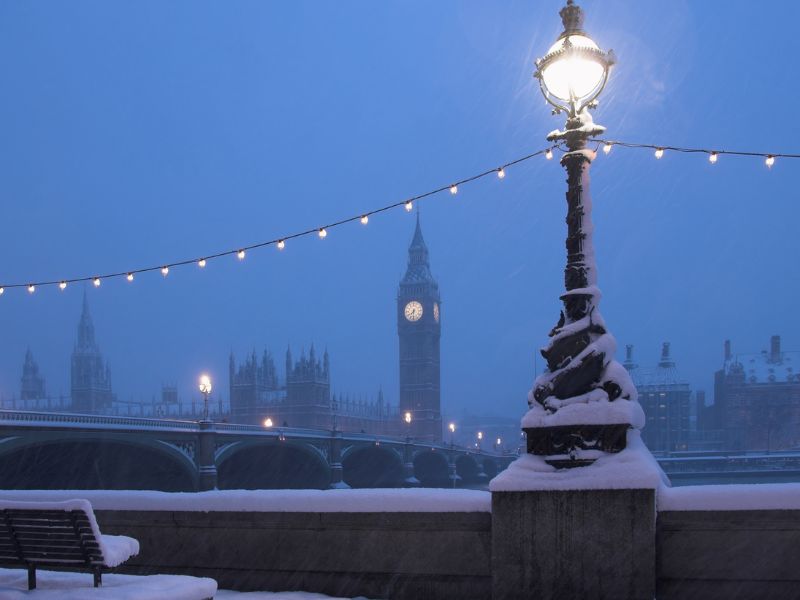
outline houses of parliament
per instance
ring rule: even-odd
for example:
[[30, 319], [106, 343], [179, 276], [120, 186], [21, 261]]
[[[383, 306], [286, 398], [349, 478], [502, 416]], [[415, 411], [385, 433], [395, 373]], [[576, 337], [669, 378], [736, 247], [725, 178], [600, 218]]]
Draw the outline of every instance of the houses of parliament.
[[[399, 405], [386, 404], [381, 390], [370, 400], [331, 393], [331, 368], [328, 350], [319, 355], [314, 345], [294, 358], [291, 348], [287, 348], [282, 378], [271, 352], [265, 351], [259, 356], [254, 352], [239, 362], [232, 353], [229, 360], [229, 402], [227, 408], [220, 398], [214, 407], [217, 418], [236, 423], [262, 425], [266, 422], [279, 426], [358, 432], [380, 435], [409, 435], [418, 440], [438, 442], [442, 439], [440, 370], [441, 301], [437, 282], [431, 273], [429, 254], [418, 217], [408, 253], [407, 269], [399, 284], [396, 302], [396, 314], [399, 345]], [[88, 302], [85, 295], [71, 359], [70, 398], [53, 398], [47, 394], [44, 379], [30, 349], [26, 352], [22, 371], [20, 397], [3, 402], [3, 408], [67, 410], [79, 413], [198, 417], [198, 404], [193, 400], [190, 408], [180, 404], [175, 386], [163, 386], [161, 402], [122, 402], [112, 391], [111, 372], [97, 344]], [[412, 417], [408, 424], [404, 418], [407, 413]]]

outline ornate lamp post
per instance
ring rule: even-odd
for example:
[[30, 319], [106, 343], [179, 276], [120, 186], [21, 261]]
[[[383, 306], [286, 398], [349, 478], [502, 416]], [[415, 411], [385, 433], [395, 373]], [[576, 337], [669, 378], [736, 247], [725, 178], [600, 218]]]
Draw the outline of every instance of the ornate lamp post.
[[210, 377], [206, 374], [202, 374], [199, 380], [199, 390], [203, 395], [204, 399], [203, 420], [208, 422], [209, 418], [209, 396], [211, 392], [212, 388]]
[[565, 129], [551, 132], [547, 139], [567, 146], [561, 162], [567, 173], [567, 223], [565, 283], [566, 291], [561, 297], [563, 307], [559, 321], [549, 334], [549, 343], [540, 351], [547, 363], [547, 370], [535, 380], [527, 402], [531, 409], [523, 420], [528, 453], [544, 456], [549, 464], [559, 467], [583, 466], [592, 463], [601, 452], [618, 452], [625, 448], [627, 431], [632, 425], [641, 427], [643, 414], [637, 402], [636, 391], [626, 370], [613, 359], [617, 344], [607, 330], [598, 308], [600, 297], [592, 238], [591, 203], [589, 192], [589, 169], [595, 153], [587, 148], [587, 140], [604, 132], [605, 128], [593, 123], [589, 110], [597, 106], [597, 98], [604, 88], [615, 59], [613, 52], [603, 52], [583, 29], [583, 11], [571, 0], [560, 12], [564, 30], [542, 59], [537, 60], [535, 74], [545, 98], [554, 108], [553, 114], [567, 114]]
[[451, 448], [454, 447], [454, 436], [456, 429], [456, 425], [454, 422], [450, 422], [448, 426], [448, 428], [450, 432], [450, 444]]
[[200, 376], [198, 387], [204, 398], [203, 418], [199, 423], [199, 430], [197, 450], [197, 461], [199, 472], [199, 487], [200, 491], [215, 489], [217, 484], [217, 473], [215, 461], [216, 434], [214, 428], [214, 423], [209, 420], [209, 396], [212, 390], [211, 379], [206, 373]]

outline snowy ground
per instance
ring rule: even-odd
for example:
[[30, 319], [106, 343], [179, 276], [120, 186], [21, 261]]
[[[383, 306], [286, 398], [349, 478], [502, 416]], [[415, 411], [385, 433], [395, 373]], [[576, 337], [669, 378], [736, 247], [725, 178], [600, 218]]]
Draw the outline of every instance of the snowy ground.
[[218, 590], [215, 582], [211, 579], [169, 575], [138, 576], [107, 574], [103, 576], [103, 585], [97, 589], [93, 587], [91, 574], [66, 572], [37, 571], [37, 590], [27, 591], [27, 572], [22, 569], [0, 569], [0, 599], [5, 600], [202, 600], [212, 597], [216, 600], [342, 600], [320, 594], [301, 592], [256, 592], [242, 593], [226, 590]]

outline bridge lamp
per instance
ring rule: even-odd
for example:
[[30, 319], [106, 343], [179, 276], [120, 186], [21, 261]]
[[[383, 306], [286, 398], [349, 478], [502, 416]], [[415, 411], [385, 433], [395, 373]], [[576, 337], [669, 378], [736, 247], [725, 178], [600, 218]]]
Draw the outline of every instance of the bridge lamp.
[[409, 410], [404, 413], [404, 420], [406, 424], [410, 425], [410, 424], [412, 420], [412, 414]]
[[199, 391], [203, 394], [204, 400], [204, 414], [203, 418], [207, 421], [209, 417], [209, 410], [208, 403], [209, 395], [212, 389], [211, 378], [206, 374], [201, 374], [199, 381]]
[[454, 422], [450, 422], [448, 426], [451, 436], [451, 446], [454, 446], [454, 434], [456, 430], [456, 426]]
[[273, 420], [270, 418], [266, 418], [263, 422], [263, 424], [265, 428], [269, 428], [273, 427]]

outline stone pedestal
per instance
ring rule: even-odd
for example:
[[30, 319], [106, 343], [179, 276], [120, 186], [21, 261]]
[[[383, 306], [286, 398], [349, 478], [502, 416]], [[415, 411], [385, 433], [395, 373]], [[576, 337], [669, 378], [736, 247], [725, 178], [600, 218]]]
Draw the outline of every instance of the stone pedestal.
[[655, 595], [655, 490], [651, 489], [498, 492], [492, 494], [492, 600], [561, 600], [573, 598], [583, 600], [652, 600]]

